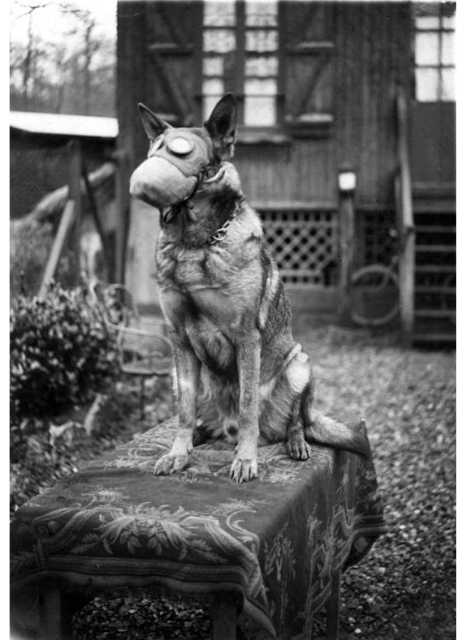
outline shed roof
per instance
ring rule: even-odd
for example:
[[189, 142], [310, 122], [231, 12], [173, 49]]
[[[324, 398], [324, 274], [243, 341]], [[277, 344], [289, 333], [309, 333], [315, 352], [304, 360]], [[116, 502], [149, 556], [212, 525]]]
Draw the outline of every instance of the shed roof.
[[109, 139], [115, 138], [118, 134], [118, 123], [117, 118], [111, 117], [105, 117], [32, 112], [10, 111], [10, 128], [36, 134], [65, 136], [70, 137], [100, 138]]

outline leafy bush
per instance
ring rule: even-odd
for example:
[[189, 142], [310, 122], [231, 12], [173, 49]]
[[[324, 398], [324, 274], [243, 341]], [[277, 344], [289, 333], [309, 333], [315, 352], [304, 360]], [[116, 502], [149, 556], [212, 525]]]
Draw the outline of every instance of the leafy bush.
[[[54, 227], [49, 221], [41, 222], [28, 218], [17, 220], [10, 222], [10, 293], [12, 297], [19, 295], [35, 295], [39, 290], [43, 274], [51, 249], [55, 232]], [[64, 250], [57, 266], [55, 277], [58, 282], [65, 286], [71, 287], [76, 270], [76, 266], [73, 251], [69, 248]]]
[[68, 291], [54, 283], [44, 300], [21, 296], [16, 299], [10, 314], [10, 391], [11, 413], [14, 421], [26, 416], [53, 416], [75, 404], [85, 401], [91, 391], [103, 390], [107, 382], [117, 372], [117, 360], [115, 339], [107, 333], [99, 316], [88, 302], [82, 289], [78, 288]]

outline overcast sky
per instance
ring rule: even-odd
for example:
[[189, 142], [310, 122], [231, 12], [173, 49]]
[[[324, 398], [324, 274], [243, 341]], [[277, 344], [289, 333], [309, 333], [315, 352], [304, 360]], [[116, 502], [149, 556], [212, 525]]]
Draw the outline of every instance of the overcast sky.
[[[63, 40], [64, 34], [71, 28], [72, 20], [64, 15], [57, 6], [65, 3], [83, 9], [89, 10], [96, 19], [100, 30], [110, 34], [116, 32], [116, 10], [117, 0], [35, 0], [36, 4], [44, 4], [44, 7], [35, 11], [32, 16], [34, 33], [39, 35], [45, 40], [52, 42]], [[11, 0], [10, 35], [14, 41], [25, 41], [29, 22], [27, 15], [29, 0]]]

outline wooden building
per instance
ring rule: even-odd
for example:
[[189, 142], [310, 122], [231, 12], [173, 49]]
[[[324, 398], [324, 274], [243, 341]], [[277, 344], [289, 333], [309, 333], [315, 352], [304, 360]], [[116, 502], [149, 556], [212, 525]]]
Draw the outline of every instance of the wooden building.
[[[146, 155], [147, 144], [136, 106], [141, 101], [175, 125], [200, 125], [215, 103], [228, 90], [236, 95], [240, 111], [240, 130], [235, 156], [245, 194], [263, 216], [265, 232], [296, 308], [302, 307], [335, 319], [342, 311], [351, 272], [365, 264], [379, 263], [396, 267], [401, 278], [401, 324], [406, 341], [454, 341], [453, 316], [455, 305], [455, 107], [453, 91], [454, 59], [454, 3], [272, 1], [155, 1], [118, 3], [118, 95], [119, 147], [126, 160], [123, 181]], [[127, 278], [131, 287], [138, 287], [140, 302], [150, 305], [157, 299], [152, 278], [154, 242], [158, 223], [158, 212], [129, 201], [123, 201], [121, 228], [127, 232]], [[355, 191], [344, 193], [338, 188], [342, 172], [356, 179]], [[351, 243], [350, 260], [346, 252], [346, 241]], [[350, 202], [350, 230], [346, 218]]]
[[[114, 279], [116, 224], [116, 165], [114, 158], [118, 129], [117, 118], [10, 111], [10, 292], [13, 296], [21, 291], [31, 296], [39, 293], [53, 253], [57, 258], [52, 276], [68, 286], [77, 281], [81, 271], [108, 279]], [[66, 203], [72, 191], [74, 195], [75, 210], [65, 234], [58, 233], [65, 223]], [[57, 247], [60, 235], [63, 241]]]

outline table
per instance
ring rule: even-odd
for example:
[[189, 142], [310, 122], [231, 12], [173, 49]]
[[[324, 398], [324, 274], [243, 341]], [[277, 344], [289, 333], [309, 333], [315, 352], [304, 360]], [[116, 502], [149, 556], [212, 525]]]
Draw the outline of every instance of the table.
[[[214, 637], [224, 640], [235, 637], [237, 623], [257, 638], [288, 639], [299, 633], [310, 639], [313, 615], [328, 602], [328, 638], [337, 638], [338, 624], [339, 579], [342, 571], [362, 558], [385, 529], [382, 506], [373, 463], [355, 455], [315, 446], [309, 461], [294, 461], [288, 457], [284, 443], [259, 447], [259, 478], [239, 486], [228, 477], [234, 448], [224, 441], [210, 441], [196, 448], [185, 471], [166, 477], [152, 475], [155, 459], [167, 451], [175, 434], [176, 419], [172, 419], [134, 437], [132, 441], [90, 464], [16, 510], [11, 526], [11, 582], [13, 607], [26, 593], [40, 599], [42, 626], [46, 638], [60, 638], [74, 597], [122, 587], [150, 587], [187, 596], [200, 596], [213, 600]], [[366, 430], [362, 422], [352, 428]]]

